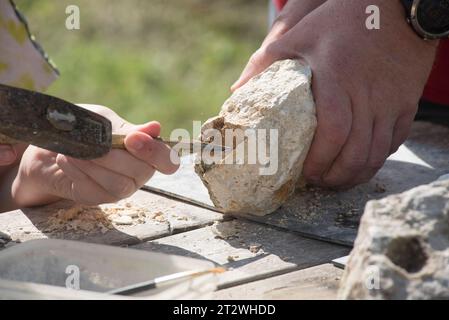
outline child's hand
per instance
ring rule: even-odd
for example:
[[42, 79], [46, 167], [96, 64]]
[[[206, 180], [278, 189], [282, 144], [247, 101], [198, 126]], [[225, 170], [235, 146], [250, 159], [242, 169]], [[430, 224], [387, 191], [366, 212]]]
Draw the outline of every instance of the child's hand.
[[0, 144], [0, 166], [7, 166], [12, 164], [16, 160], [17, 156], [15, 151], [11, 145], [4, 145]]
[[171, 158], [175, 161], [177, 155], [167, 146], [161, 142], [151, 139], [160, 135], [160, 124], [156, 122], [150, 122], [141, 126], [132, 125], [121, 118], [111, 110], [102, 106], [83, 105], [83, 107], [103, 115], [112, 121], [114, 133], [127, 134], [125, 145], [128, 151], [120, 150], [113, 150], [104, 157], [88, 161], [75, 159], [32, 146], [28, 147], [22, 158], [17, 176], [13, 184], [12, 192], [15, 202], [22, 207], [44, 204], [56, 201], [62, 198], [69, 199], [81, 204], [92, 205], [117, 201], [129, 196], [138, 190], [157, 170], [165, 174], [173, 174], [177, 169], [179, 165], [172, 163]]

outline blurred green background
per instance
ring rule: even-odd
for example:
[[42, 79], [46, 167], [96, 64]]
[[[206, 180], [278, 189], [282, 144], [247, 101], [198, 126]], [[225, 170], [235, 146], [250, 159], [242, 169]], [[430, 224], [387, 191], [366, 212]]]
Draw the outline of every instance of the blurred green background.
[[[106, 105], [131, 122], [142, 123], [152, 119], [162, 122], [163, 135], [168, 135], [173, 128], [183, 128], [192, 131], [192, 120], [204, 120], [217, 114], [223, 102], [230, 94], [229, 87], [238, 77], [249, 57], [258, 47], [267, 31], [267, 1], [262, 0], [68, 0], [15, 0], [16, 4], [26, 16], [33, 34], [59, 68], [61, 75], [60, 79], [52, 85], [48, 92], [76, 103], [89, 103]], [[68, 31], [65, 27], [65, 8], [69, 5], [78, 5], [81, 12], [81, 29]]]

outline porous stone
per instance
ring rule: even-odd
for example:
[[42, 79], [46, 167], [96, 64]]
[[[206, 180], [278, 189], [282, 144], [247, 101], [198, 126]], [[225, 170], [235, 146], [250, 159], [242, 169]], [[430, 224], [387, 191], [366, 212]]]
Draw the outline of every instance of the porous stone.
[[[283, 60], [275, 63], [262, 73], [237, 90], [233, 94], [224, 104], [218, 116], [208, 120], [203, 126], [201, 139], [227, 145], [235, 149], [213, 163], [200, 162], [196, 165], [195, 169], [205, 185], [215, 206], [226, 213], [243, 213], [257, 215], [265, 215], [271, 213], [282, 205], [293, 192], [302, 172], [303, 164], [313, 138], [317, 123], [316, 110], [311, 88], [312, 74], [311, 68], [304, 61], [294, 60]], [[267, 162], [259, 161], [251, 161], [251, 157], [256, 155], [248, 153], [248, 147], [255, 135], [263, 144], [262, 136], [266, 141], [266, 152], [258, 148], [258, 156], [264, 154], [271, 159]], [[221, 132], [222, 141], [215, 141], [211, 134], [211, 128]], [[226, 131], [232, 131], [233, 139], [226, 139]], [[276, 130], [278, 139], [271, 135], [270, 130]], [[241, 150], [245, 150], [242, 156]]]
[[412, 189], [404, 193], [387, 197], [377, 201], [372, 201], [367, 204], [361, 223], [358, 236], [346, 267], [339, 294], [341, 298], [348, 299], [449, 299], [449, 180], [445, 179]]

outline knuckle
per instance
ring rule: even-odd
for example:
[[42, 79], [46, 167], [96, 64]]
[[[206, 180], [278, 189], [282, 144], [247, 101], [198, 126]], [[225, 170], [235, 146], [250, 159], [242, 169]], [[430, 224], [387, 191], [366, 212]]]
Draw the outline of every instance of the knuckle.
[[325, 139], [330, 143], [337, 146], [341, 146], [344, 145], [348, 137], [350, 130], [350, 122], [344, 121], [339, 121], [335, 119], [323, 119], [320, 125], [320, 119], [318, 119], [318, 124], [317, 133]]
[[376, 172], [384, 165], [385, 161], [385, 159], [383, 158], [375, 158], [368, 161], [367, 167], [376, 171]]
[[274, 61], [280, 58], [280, 52], [278, 47], [275, 42], [260, 48], [256, 51], [254, 53], [250, 58], [250, 62], [254, 64], [257, 64], [261, 61]]
[[53, 194], [61, 196], [65, 198], [71, 198], [72, 193], [71, 188], [72, 190], [72, 184], [70, 180], [65, 177], [65, 175], [56, 175], [49, 185], [50, 185], [50, 192]]
[[260, 49], [260, 54], [268, 58], [275, 56], [276, 52], [276, 48], [274, 44], [272, 43], [269, 44]]
[[324, 164], [320, 162], [315, 161], [314, 159], [309, 159], [311, 160], [307, 160], [304, 164], [303, 171], [303, 176], [308, 180], [312, 180], [317, 179], [320, 175], [321, 171], [319, 170], [324, 167]]
[[265, 57], [269, 59], [274, 60], [280, 59], [282, 55], [279, 47], [278, 43], [275, 41], [266, 46], [262, 51]]
[[279, 27], [280, 33], [284, 33], [290, 29], [291, 27], [291, 26], [287, 24], [288, 19], [288, 15], [285, 12], [281, 11], [274, 20], [273, 22], [273, 26], [277, 26], [278, 29]]
[[327, 134], [328, 140], [331, 144], [341, 146], [345, 144], [347, 137], [347, 135], [341, 130], [336, 130], [332, 132], [329, 132], [328, 136]]
[[351, 157], [353, 158], [343, 160], [341, 166], [345, 169], [348, 174], [352, 172], [357, 172], [363, 170], [367, 165], [366, 159], [358, 157]]
[[136, 190], [136, 185], [134, 181], [134, 180], [126, 178], [119, 178], [112, 186], [111, 184], [111, 189], [110, 191], [111, 195], [115, 198], [119, 198], [119, 199], [127, 197], [134, 193]]
[[260, 48], [252, 54], [249, 60], [249, 63], [252, 64], [257, 64], [263, 57], [263, 53], [261, 48]]

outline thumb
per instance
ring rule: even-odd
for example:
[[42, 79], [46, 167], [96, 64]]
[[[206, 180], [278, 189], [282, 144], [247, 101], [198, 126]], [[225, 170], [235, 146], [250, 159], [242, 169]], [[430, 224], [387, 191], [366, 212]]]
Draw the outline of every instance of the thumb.
[[150, 121], [152, 122], [144, 123], [146, 124], [137, 125], [126, 122], [123, 123], [118, 131], [118, 133], [124, 135], [128, 135], [135, 132], [140, 132], [150, 136], [154, 138], [159, 137], [159, 136], [161, 132], [161, 126], [159, 122], [155, 121]]
[[253, 77], [262, 72], [277, 60], [292, 58], [297, 58], [298, 56], [291, 46], [296, 42], [294, 38], [292, 41], [286, 41], [285, 35], [305, 17], [327, 1], [325, 0], [289, 0], [275, 21], [270, 31], [262, 44], [260, 49], [253, 54], [240, 77], [232, 86], [230, 91], [234, 91], [242, 86]]
[[154, 138], [159, 137], [161, 133], [161, 126], [159, 122], [155, 121], [152, 121], [145, 124], [136, 126], [137, 131], [145, 133], [150, 136]]
[[262, 72], [270, 66], [276, 61], [296, 57], [297, 55], [294, 50], [290, 49], [287, 43], [281, 38], [263, 46], [254, 53], [249, 60], [240, 77], [231, 87], [231, 91], [233, 92], [248, 82], [252, 78]]
[[0, 145], [0, 166], [4, 166], [11, 165], [16, 159], [17, 158], [17, 154], [13, 147], [9, 145]]

